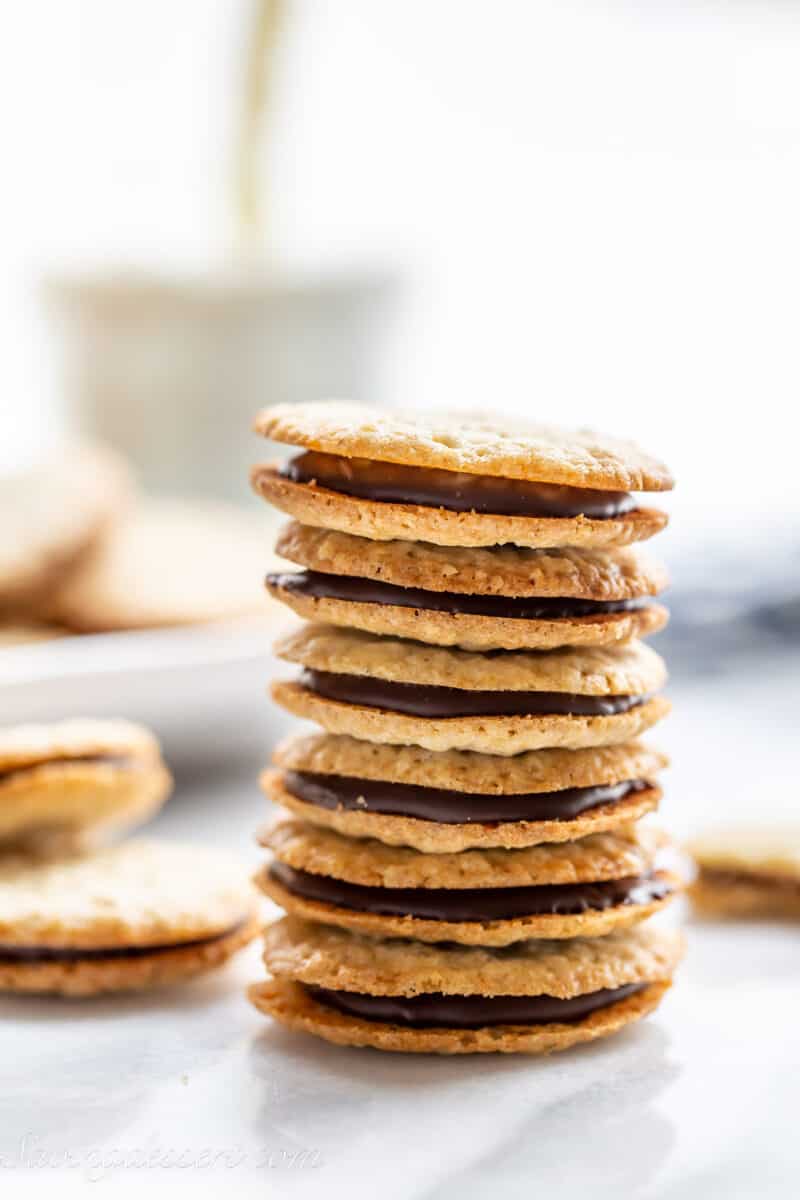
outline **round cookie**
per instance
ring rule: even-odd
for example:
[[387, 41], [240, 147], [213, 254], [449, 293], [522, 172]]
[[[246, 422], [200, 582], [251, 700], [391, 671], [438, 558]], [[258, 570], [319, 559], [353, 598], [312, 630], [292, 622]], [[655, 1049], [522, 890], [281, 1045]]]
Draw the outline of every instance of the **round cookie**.
[[255, 492], [275, 507], [306, 525], [331, 529], [376, 540], [416, 539], [443, 546], [484, 547], [506, 544], [532, 548], [557, 546], [594, 547], [622, 546], [650, 538], [665, 528], [668, 521], [666, 513], [650, 507], [638, 507], [620, 516], [598, 519], [581, 516], [558, 518], [461, 512], [409, 503], [378, 502], [352, 496], [309, 482], [296, 482], [286, 477], [279, 465], [267, 463], [255, 466], [251, 472], [251, 484]]
[[149, 841], [130, 841], [113, 848], [53, 863], [16, 856], [0, 861], [0, 990], [76, 996], [149, 987], [177, 982], [217, 967], [255, 936], [259, 928], [258, 904], [241, 865], [222, 853], [201, 847]]
[[433, 752], [414, 746], [388, 746], [324, 734], [290, 738], [276, 748], [272, 759], [280, 770], [266, 770], [261, 783], [270, 799], [310, 822], [356, 838], [374, 838], [391, 846], [408, 846], [431, 854], [453, 853], [475, 847], [514, 849], [544, 843], [560, 843], [624, 826], [656, 808], [661, 793], [652, 780], [668, 762], [662, 754], [636, 743], [572, 751], [549, 749], [506, 758], [461, 751]]
[[660, 837], [655, 830], [630, 827], [619, 834], [602, 834], [562, 845], [515, 850], [476, 850], [455, 854], [428, 855], [408, 848], [390, 847], [372, 839], [352, 839], [301, 821], [283, 819], [262, 836], [261, 842], [273, 850], [274, 860], [256, 876], [256, 883], [272, 900], [293, 915], [382, 937], [410, 937], [423, 941], [500, 946], [531, 938], [565, 938], [601, 935], [648, 918], [675, 898], [681, 881], [654, 864]]
[[381, 542], [292, 522], [282, 530], [276, 548], [280, 555], [307, 569], [303, 572], [267, 576], [268, 591], [304, 618], [441, 645], [456, 645], [466, 649], [547, 649], [564, 645], [608, 644], [655, 632], [666, 624], [667, 610], [643, 599], [661, 592], [667, 583], [666, 573], [636, 549], [596, 550], [533, 550], [510, 546], [486, 548], [442, 547], [423, 542], [401, 541]]
[[689, 891], [692, 904], [702, 916], [744, 918], [749, 917], [799, 919], [800, 915], [800, 825], [772, 827], [737, 827], [709, 832], [690, 844], [688, 850], [697, 863], [698, 874]]
[[51, 853], [76, 846], [142, 823], [159, 809], [171, 791], [172, 779], [162, 760], [157, 740], [147, 729], [125, 721], [83, 719], [44, 725], [24, 725], [0, 729], [0, 847], [7, 850], [10, 846]]
[[276, 701], [296, 715], [312, 719], [332, 733], [344, 733], [375, 742], [419, 745], [432, 750], [463, 749], [498, 755], [513, 755], [527, 750], [559, 746], [569, 749], [628, 741], [670, 711], [667, 700], [650, 696], [667, 678], [662, 659], [639, 641], [606, 647], [566, 648], [545, 652], [513, 651], [483, 654], [324, 626], [307, 625], [275, 645], [277, 655], [306, 668], [299, 682], [277, 681], [271, 690]]
[[[578, 938], [558, 944], [532, 939], [501, 949], [433, 945], [401, 939], [381, 940], [287, 917], [266, 930], [264, 960], [273, 980], [250, 988], [249, 996], [257, 1008], [292, 1028], [303, 1029], [336, 1043], [410, 1052], [462, 1053], [487, 1051], [545, 1053], [611, 1033], [654, 1009], [666, 990], [683, 951], [680, 935], [641, 927], [595, 939]], [[515, 1013], [515, 1020], [505, 1021], [502, 1014]]]
[[46, 616], [76, 632], [96, 632], [190, 624], [235, 617], [263, 610], [263, 595], [256, 583], [265, 558], [265, 525], [231, 505], [159, 499], [141, 502], [81, 566], [50, 598]]
[[441, 413], [376, 410], [374, 406], [328, 401], [315, 403], [275, 405], [262, 411], [255, 422], [255, 432], [279, 442], [332, 454], [398, 464], [593, 489], [623, 489], [629, 491], [659, 491], [672, 489], [673, 480], [665, 465], [639, 449], [634, 443], [588, 430], [576, 430], [500, 416], [493, 420], [469, 411]]
[[48, 597], [51, 589], [80, 564], [88, 551], [99, 543], [122, 512], [129, 498], [131, 487], [129, 471], [124, 461], [110, 449], [96, 445], [79, 443], [66, 447], [35, 467], [0, 480], [0, 510], [4, 516], [0, 544], [0, 611], [21, 613], [29, 618]]

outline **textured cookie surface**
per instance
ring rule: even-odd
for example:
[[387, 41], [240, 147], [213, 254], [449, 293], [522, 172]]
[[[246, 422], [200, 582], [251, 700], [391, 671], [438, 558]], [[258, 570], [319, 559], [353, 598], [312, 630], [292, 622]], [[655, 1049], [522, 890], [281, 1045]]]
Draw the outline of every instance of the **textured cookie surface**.
[[280, 743], [273, 755], [273, 763], [285, 769], [439, 788], [488, 795], [522, 794], [617, 783], [630, 779], [651, 778], [668, 764], [667, 756], [641, 743], [633, 742], [574, 751], [550, 749], [501, 758], [464, 751], [432, 752], [413, 745], [380, 745], [345, 736], [312, 734], [293, 736]]
[[489, 691], [538, 691], [590, 695], [642, 695], [658, 690], [667, 679], [663, 659], [653, 650], [639, 641], [606, 647], [565, 648], [542, 653], [521, 651], [492, 656], [451, 648], [428, 646], [416, 641], [384, 637], [322, 625], [306, 625], [279, 641], [274, 648], [279, 657], [320, 671], [376, 678], [386, 681]]
[[575, 1022], [534, 1026], [493, 1026], [476, 1029], [418, 1029], [359, 1019], [317, 1003], [303, 987], [286, 980], [273, 980], [251, 986], [248, 995], [259, 1010], [292, 1029], [313, 1034], [335, 1044], [409, 1053], [433, 1053], [447, 1055], [470, 1053], [517, 1053], [546, 1054], [612, 1034], [654, 1010], [669, 987], [669, 980], [650, 984], [635, 994]]
[[549, 482], [571, 486], [632, 491], [670, 489], [674, 483], [666, 466], [627, 441], [586, 430], [573, 430], [498, 416], [494, 422], [474, 413], [407, 413], [333, 401], [313, 404], [276, 405], [261, 412], [255, 424], [256, 431], [277, 441], [339, 455], [502, 477]]
[[125, 462], [109, 449], [89, 444], [78, 444], [68, 447], [32, 469], [0, 480], [0, 507], [3, 535], [0, 539], [0, 608], [29, 608], [39, 602], [64, 573], [73, 569], [80, 559], [121, 513], [129, 497], [130, 479]]
[[627, 742], [638, 736], [668, 714], [671, 705], [665, 698], [657, 696], [626, 711], [609, 716], [556, 715], [507, 717], [495, 716], [438, 718], [417, 717], [382, 709], [330, 700], [295, 682], [278, 681], [271, 686], [271, 695], [275, 701], [294, 715], [315, 722], [332, 734], [342, 734], [379, 743], [417, 745], [432, 751], [465, 750], [498, 756], [513, 755], [528, 751], [559, 747], [571, 750]]
[[306, 525], [336, 530], [375, 540], [419, 540], [442, 546], [459, 547], [490, 547], [507, 544], [523, 547], [601, 547], [623, 546], [650, 538], [666, 526], [668, 517], [658, 509], [640, 507], [616, 518], [594, 519], [581, 516], [566, 518], [515, 516], [462, 512], [405, 503], [378, 502], [354, 497], [310, 483], [298, 483], [283, 477], [273, 464], [262, 464], [251, 470], [251, 482], [255, 491], [276, 508]]
[[657, 808], [662, 792], [655, 786], [631, 793], [619, 800], [594, 806], [571, 820], [502, 821], [444, 824], [416, 818], [350, 809], [329, 809], [300, 800], [286, 787], [280, 771], [267, 771], [262, 774], [261, 785], [270, 799], [307, 821], [355, 838], [374, 838], [391, 846], [408, 846], [430, 854], [458, 852], [472, 848], [497, 848], [513, 849], [545, 843], [559, 843], [626, 826]]
[[271, 849], [278, 860], [294, 868], [372, 887], [407, 888], [486, 888], [532, 886], [618, 879], [642, 874], [651, 868], [657, 849], [664, 844], [664, 835], [656, 828], [632, 825], [613, 833], [597, 834], [569, 843], [516, 850], [489, 849], [430, 855], [405, 847], [390, 846], [372, 839], [352, 839], [293, 818], [282, 818], [260, 836], [261, 844]]
[[279, 554], [293, 562], [314, 571], [366, 578], [402, 587], [436, 591], [512, 597], [572, 597], [608, 602], [658, 594], [668, 583], [666, 572], [636, 547], [608, 550], [574, 549], [529, 549], [511, 546], [487, 548], [444, 547], [422, 542], [400, 540], [383, 542], [291, 522], [281, 531], [276, 548]]
[[49, 600], [48, 617], [78, 632], [141, 628], [208, 621], [263, 610], [263, 594], [259, 584], [267, 559], [267, 539], [264, 524], [233, 507], [220, 504], [160, 500], [141, 502]]
[[202, 847], [136, 839], [105, 850], [54, 863], [45, 863], [17, 857], [0, 860], [0, 947], [98, 949], [168, 946], [223, 935], [249, 918], [253, 910], [253, 893], [241, 863], [225, 854]]
[[265, 936], [264, 962], [272, 976], [332, 989], [380, 995], [413, 996], [428, 993], [451, 995], [547, 995], [565, 999], [593, 991], [669, 979], [682, 954], [682, 939], [677, 933], [645, 926], [595, 939], [578, 938], [562, 944], [533, 939], [503, 949], [432, 945], [405, 939], [378, 940], [355, 933], [290, 917], [268, 926]]

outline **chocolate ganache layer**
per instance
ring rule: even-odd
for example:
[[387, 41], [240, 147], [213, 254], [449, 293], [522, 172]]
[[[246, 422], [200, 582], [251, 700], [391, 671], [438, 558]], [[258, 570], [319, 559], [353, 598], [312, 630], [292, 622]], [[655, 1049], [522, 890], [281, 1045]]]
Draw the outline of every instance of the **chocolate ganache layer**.
[[593, 519], [606, 519], [621, 516], [635, 509], [635, 501], [628, 493], [578, 488], [471, 474], [434, 468], [423, 468], [357, 458], [351, 458], [309, 451], [290, 460], [280, 471], [283, 477], [297, 483], [313, 483], [330, 490], [381, 503], [411, 504], [446, 509], [457, 512], [547, 518], [573, 518], [582, 516]]
[[238, 922], [221, 932], [208, 937], [179, 942], [150, 945], [103, 947], [63, 947], [0, 945], [0, 962], [32, 964], [54, 962], [76, 962], [112, 959], [135, 959], [182, 950], [188, 950], [213, 944], [235, 934], [245, 922]]
[[511, 887], [462, 889], [418, 888], [389, 888], [360, 885], [295, 869], [275, 861], [269, 869], [270, 876], [294, 895], [343, 908], [386, 916], [409, 917], [442, 922], [484, 922], [538, 915], [574, 915], [628, 905], [644, 905], [666, 897], [671, 889], [667, 878], [653, 873], [610, 881]]
[[410, 997], [380, 996], [327, 989], [305, 985], [308, 993], [319, 1003], [345, 1014], [368, 1020], [420, 1028], [435, 1027], [473, 1029], [494, 1025], [537, 1025], [577, 1021], [600, 1009], [605, 1008], [642, 990], [647, 984], [634, 983], [613, 989], [604, 989], [566, 999], [543, 995], [523, 997], [509, 996], [464, 996], [433, 993]]
[[631, 611], [643, 608], [644, 599], [632, 599], [609, 602], [557, 597], [533, 597], [513, 598], [432, 591], [395, 585], [363, 578], [329, 574], [311, 571], [267, 575], [267, 583], [290, 594], [315, 598], [330, 598], [353, 602], [396, 606], [455, 614], [480, 615], [527, 620], [550, 620], [591, 616]]
[[626, 712], [644, 703], [647, 697], [642, 695], [598, 696], [555, 692], [487, 691], [386, 681], [375, 677], [342, 674], [305, 668], [299, 680], [303, 686], [330, 700], [377, 708], [425, 718], [447, 718], [481, 716], [567, 715], [608, 716]]
[[349, 777], [287, 771], [282, 778], [287, 791], [301, 801], [330, 810], [340, 809], [407, 817], [445, 824], [492, 824], [511, 821], [569, 820], [594, 807], [619, 801], [632, 794], [646, 790], [651, 785], [640, 779], [613, 784], [541, 793], [495, 795], [475, 794], [403, 783], [365, 780]]

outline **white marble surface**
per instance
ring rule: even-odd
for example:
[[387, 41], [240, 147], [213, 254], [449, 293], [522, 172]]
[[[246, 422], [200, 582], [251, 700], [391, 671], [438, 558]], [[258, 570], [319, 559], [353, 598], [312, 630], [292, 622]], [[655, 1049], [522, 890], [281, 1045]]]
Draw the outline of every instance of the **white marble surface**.
[[[498, 1057], [450, 1061], [353, 1051], [319, 1044], [272, 1027], [244, 1001], [243, 984], [261, 974], [255, 947], [221, 976], [161, 995], [67, 1004], [41, 1000], [0, 1000], [0, 1179], [8, 1195], [81, 1193], [95, 1186], [113, 1194], [156, 1192], [300, 1197], [465, 1200], [558, 1194], [560, 1200], [635, 1197], [674, 1200], [794, 1197], [800, 1170], [800, 1141], [796, 1135], [800, 1054], [800, 927], [689, 925], [690, 956], [658, 1014], [613, 1040], [541, 1061]], [[663, 820], [682, 834], [716, 821], [778, 818], [797, 805], [795, 718], [797, 660], [785, 659], [767, 672], [746, 666], [739, 675], [685, 685], [676, 692], [677, 712], [660, 738], [674, 756]], [[249, 838], [263, 807], [249, 774], [186, 783], [158, 824], [163, 835], [216, 839], [255, 857]]]

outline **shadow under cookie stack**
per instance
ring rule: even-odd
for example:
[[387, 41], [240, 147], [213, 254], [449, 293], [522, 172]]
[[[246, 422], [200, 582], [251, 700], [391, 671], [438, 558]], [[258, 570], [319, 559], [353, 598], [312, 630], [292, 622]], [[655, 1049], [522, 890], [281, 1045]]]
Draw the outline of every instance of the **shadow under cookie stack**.
[[277, 645], [278, 656], [301, 667], [298, 678], [274, 683], [273, 699], [323, 732], [296, 735], [278, 747], [262, 781], [268, 796], [287, 812], [260, 837], [272, 856], [256, 881], [289, 915], [267, 927], [264, 958], [270, 979], [250, 987], [253, 1004], [280, 1022], [334, 1042], [399, 1051], [545, 1053], [613, 1033], [655, 1009], [669, 985], [682, 950], [679, 934], [641, 922], [671, 902], [682, 884], [663, 864], [666, 836], [640, 819], [658, 807], [663, 756], [636, 739], [668, 712], [663, 661], [639, 639], [664, 627], [668, 613], [651, 599], [666, 586], [666, 574], [633, 544], [662, 530], [667, 516], [634, 500], [630, 492], [667, 490], [673, 483], [665, 467], [629, 443], [591, 433], [456, 415], [401, 414], [336, 403], [269, 408], [257, 420], [258, 433], [302, 450], [285, 465], [260, 465], [251, 473], [255, 491], [293, 518], [280, 535], [277, 551], [302, 570], [268, 577], [268, 589], [306, 622]]

